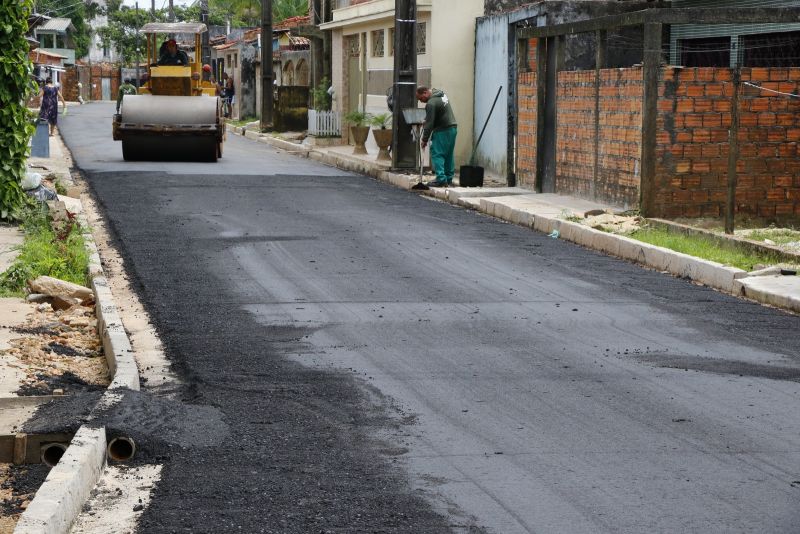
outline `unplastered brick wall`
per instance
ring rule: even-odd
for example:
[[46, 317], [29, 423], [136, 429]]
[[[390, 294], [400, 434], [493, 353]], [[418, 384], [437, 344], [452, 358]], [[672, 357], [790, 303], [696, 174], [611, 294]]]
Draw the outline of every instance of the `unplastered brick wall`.
[[594, 166], [595, 110], [595, 71], [590, 71], [558, 72], [557, 87], [556, 180], [556, 192], [568, 194], [590, 199], [594, 192], [593, 172]]
[[[610, 203], [623, 207], [637, 206], [639, 200], [642, 105], [643, 82], [641, 68], [627, 69], [600, 69], [598, 81], [595, 71], [559, 72], [557, 81], [556, 192]], [[595, 175], [595, 145], [597, 149], [597, 174]]]
[[[724, 213], [728, 184], [729, 132], [732, 120], [733, 72], [726, 68], [664, 68], [661, 73], [658, 108], [658, 129], [656, 155], [656, 216], [669, 218], [684, 217], [719, 217]], [[736, 164], [737, 180], [735, 210], [738, 215], [758, 217], [774, 220], [798, 220], [800, 216], [800, 161], [797, 148], [800, 141], [800, 98], [788, 95], [800, 93], [800, 68], [746, 68], [741, 71], [742, 84], [739, 99], [739, 152]]]
[[537, 122], [537, 108], [536, 39], [529, 40], [526, 72], [520, 72], [518, 76], [518, 96], [517, 177], [519, 184], [531, 188], [535, 188], [536, 162], [537, 158], [536, 154], [537, 146], [536, 140]]

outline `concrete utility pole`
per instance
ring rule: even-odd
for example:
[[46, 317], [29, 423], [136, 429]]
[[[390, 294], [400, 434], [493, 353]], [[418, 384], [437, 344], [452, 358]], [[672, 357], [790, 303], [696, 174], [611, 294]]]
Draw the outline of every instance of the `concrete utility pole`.
[[[202, 43], [201, 62], [203, 65], [210, 64], [209, 32], [207, 31], [202, 34]], [[209, 11], [208, 10], [208, 0], [200, 0], [201, 22], [207, 26], [208, 26]]]
[[270, 129], [274, 123], [273, 116], [273, 100], [274, 96], [272, 62], [272, 0], [261, 0], [261, 6], [262, 10], [261, 17], [261, 82], [262, 86], [261, 97], [261, 121], [260, 125], [262, 131]]
[[393, 86], [393, 94], [394, 98], [393, 115], [392, 167], [396, 169], [412, 169], [416, 167], [416, 152], [417, 148], [411, 134], [411, 127], [406, 123], [402, 112], [404, 108], [416, 107], [417, 62], [416, 47], [416, 0], [395, 0], [395, 29], [394, 44], [395, 48]]
[[174, 22], [175, 20], [174, 11], [173, 0], [169, 0], [169, 7], [168, 18], [169, 22]]
[[155, 16], [155, 0], [151, 0], [151, 18], [154, 18]]
[[[140, 86], [141, 77], [140, 76], [140, 50], [139, 31], [137, 23], [136, 34], [136, 65], [135, 70], [136, 80], [135, 85], [137, 89], [137, 93]], [[137, 20], [139, 16], [139, 6], [138, 1], [135, 4], [136, 14]]]

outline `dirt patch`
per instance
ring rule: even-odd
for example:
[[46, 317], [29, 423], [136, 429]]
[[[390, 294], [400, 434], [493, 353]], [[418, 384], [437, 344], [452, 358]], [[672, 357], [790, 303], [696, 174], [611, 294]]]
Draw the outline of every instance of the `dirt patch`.
[[0, 533], [12, 533], [21, 513], [27, 508], [29, 503], [49, 472], [50, 468], [43, 464], [18, 466], [7, 464], [0, 464]]
[[62, 311], [56, 311], [48, 304], [41, 304], [27, 317], [25, 323], [13, 330], [21, 336], [9, 341], [10, 348], [3, 351], [21, 364], [25, 377], [18, 391], [17, 395], [48, 395], [61, 388], [66, 394], [106, 387], [109, 383], [109, 371], [98, 335], [94, 307], [89, 305], [76, 305]]

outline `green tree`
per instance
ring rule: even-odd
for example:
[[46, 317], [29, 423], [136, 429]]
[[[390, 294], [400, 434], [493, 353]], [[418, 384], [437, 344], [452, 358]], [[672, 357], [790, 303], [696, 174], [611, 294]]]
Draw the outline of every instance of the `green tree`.
[[[149, 10], [137, 9], [122, 5], [121, 0], [112, 0], [107, 5], [108, 25], [96, 30], [104, 46], [114, 49], [119, 55], [123, 63], [127, 65], [133, 64], [137, 59], [137, 48], [143, 48], [145, 42], [142, 34], [137, 34], [137, 30], [152, 20]], [[160, 10], [155, 13], [155, 21], [165, 21], [167, 16], [165, 10]]]
[[88, 54], [91, 41], [91, 32], [90, 21], [103, 10], [97, 2], [78, 0], [35, 0], [34, 7], [35, 12], [52, 17], [70, 18], [75, 29], [72, 36], [75, 46], [76, 58], [81, 58]]
[[[212, 12], [216, 9], [229, 17], [232, 26], [248, 26], [252, 27], [260, 25], [261, 15], [261, 0], [210, 0], [209, 5]], [[306, 15], [308, 14], [308, 0], [272, 0], [273, 23], [279, 23], [288, 18]]]
[[28, 28], [27, 19], [32, 9], [32, 0], [16, 0], [0, 4], [0, 26], [3, 30], [0, 34], [0, 70], [3, 74], [0, 78], [0, 218], [7, 219], [17, 218], [26, 203], [26, 197], [20, 186], [20, 181], [25, 172], [25, 165], [28, 154], [28, 142], [34, 130], [29, 112], [24, 104], [33, 88], [31, 76], [32, 68], [28, 56], [29, 47], [25, 37]]

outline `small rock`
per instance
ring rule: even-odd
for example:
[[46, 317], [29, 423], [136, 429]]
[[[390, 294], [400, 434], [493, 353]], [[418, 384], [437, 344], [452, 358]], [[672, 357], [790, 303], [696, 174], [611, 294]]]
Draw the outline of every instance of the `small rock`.
[[142, 511], [144, 508], [145, 507], [141, 504], [137, 504], [133, 506], [133, 511], [135, 512]]
[[27, 302], [41, 303], [48, 302], [50, 297], [46, 295], [38, 293], [30, 293], [26, 298]]
[[54, 310], [64, 310], [68, 309], [77, 304], [80, 304], [81, 300], [73, 297], [61, 295], [53, 295], [51, 304]]
[[58, 389], [53, 389], [52, 393], [53, 395], [57, 395], [59, 396], [64, 395], [64, 390], [60, 388], [56, 388]]

